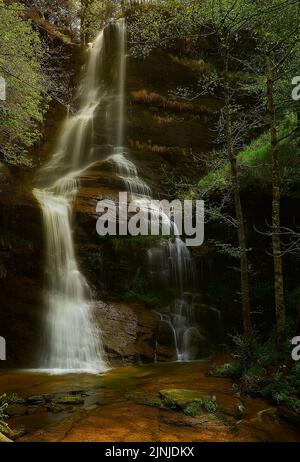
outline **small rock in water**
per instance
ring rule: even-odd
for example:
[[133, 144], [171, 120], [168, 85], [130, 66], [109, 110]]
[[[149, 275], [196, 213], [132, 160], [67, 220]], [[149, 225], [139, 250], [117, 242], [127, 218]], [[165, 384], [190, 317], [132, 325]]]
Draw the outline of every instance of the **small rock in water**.
[[8, 405], [8, 406], [5, 410], [5, 414], [6, 414], [10, 417], [23, 416], [27, 414], [27, 409], [25, 405], [12, 403]]
[[268, 409], [264, 409], [258, 412], [257, 415], [259, 420], [262, 421], [267, 418], [272, 418], [272, 419], [276, 418], [277, 413], [275, 408], [266, 408]]
[[39, 396], [34, 396], [28, 397], [26, 401], [28, 404], [37, 405], [44, 404], [45, 402], [45, 400], [43, 396], [41, 395], [37, 395]]
[[84, 404], [84, 400], [82, 396], [78, 395], [65, 395], [67, 396], [62, 396], [56, 399], [56, 403], [61, 404], [68, 404], [75, 405]]
[[245, 406], [240, 402], [239, 401], [237, 408], [238, 406], [238, 411], [240, 415], [243, 415], [245, 411]]
[[160, 390], [159, 395], [164, 403], [168, 406], [172, 408], [178, 408], [183, 409], [187, 406], [192, 402], [202, 400], [208, 400], [209, 398], [207, 395], [197, 390], [175, 389], [168, 389], [164, 390]]
[[79, 396], [77, 395], [83, 396], [87, 396], [92, 393], [87, 392], [89, 391], [83, 390], [72, 390], [74, 391], [70, 391], [68, 397], [69, 395], [74, 396]]
[[46, 409], [50, 412], [57, 414], [63, 412], [73, 412], [73, 408], [69, 408], [71, 407], [67, 405], [58, 404], [54, 402], [51, 402], [46, 405]]
[[53, 400], [54, 399], [54, 395], [48, 394], [44, 394], [46, 395], [43, 395], [44, 400], [47, 402], [49, 402]]

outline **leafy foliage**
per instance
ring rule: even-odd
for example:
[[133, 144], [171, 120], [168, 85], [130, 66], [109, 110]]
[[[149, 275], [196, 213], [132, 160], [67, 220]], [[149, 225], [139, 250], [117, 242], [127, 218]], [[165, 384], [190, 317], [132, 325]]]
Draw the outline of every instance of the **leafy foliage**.
[[114, 0], [108, 0], [104, 1], [100, 0], [82, 0], [81, 17], [81, 35], [84, 39], [85, 42], [90, 41], [94, 39], [97, 33], [104, 27], [105, 23], [115, 15], [118, 10], [118, 2]]
[[22, 7], [16, 3], [8, 5], [4, 4], [3, 0], [0, 0], [0, 74], [6, 79], [6, 101], [0, 101], [0, 153], [6, 162], [16, 165], [29, 165], [28, 150], [40, 136], [40, 125], [43, 119], [44, 97], [43, 75], [40, 63], [42, 52], [39, 36], [33, 29], [30, 21], [22, 18]]
[[128, 28], [130, 52], [134, 57], [147, 57], [153, 49], [160, 47], [171, 49], [175, 47], [179, 39], [192, 54], [199, 38], [199, 28], [203, 24], [202, 17], [202, 7], [199, 2], [192, 0], [162, 0], [154, 4], [148, 3], [137, 6], [132, 10], [128, 12]]
[[225, 364], [218, 366], [213, 367], [209, 372], [209, 375], [214, 377], [227, 378], [231, 378], [238, 377], [240, 373], [240, 368], [238, 363], [225, 363]]
[[210, 375], [221, 377], [230, 377], [239, 381], [239, 387], [242, 393], [258, 396], [286, 405], [290, 409], [300, 414], [300, 397], [299, 393], [300, 387], [300, 363], [295, 363], [290, 361], [290, 344], [287, 342], [278, 349], [274, 332], [266, 342], [260, 342], [254, 337], [250, 341], [246, 341], [242, 336], [235, 336], [232, 338], [234, 345], [233, 352], [234, 362], [225, 364], [214, 368], [210, 371]]

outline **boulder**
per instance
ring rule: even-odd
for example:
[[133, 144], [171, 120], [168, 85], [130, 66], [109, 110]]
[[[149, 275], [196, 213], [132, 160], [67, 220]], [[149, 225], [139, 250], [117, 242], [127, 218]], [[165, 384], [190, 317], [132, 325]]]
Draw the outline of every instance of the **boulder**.
[[169, 321], [163, 320], [159, 320], [157, 329], [156, 350], [156, 357], [157, 361], [171, 361], [176, 360], [176, 350], [174, 334], [174, 330]]
[[155, 357], [155, 335], [157, 327], [157, 315], [138, 304], [117, 303], [111, 302], [109, 303], [97, 302], [96, 310], [96, 316], [101, 326], [102, 335], [104, 347], [107, 352], [109, 360], [115, 363], [122, 362], [149, 361], [153, 361]]
[[159, 395], [164, 403], [169, 407], [174, 408], [178, 408], [183, 410], [190, 404], [194, 402], [205, 400], [204, 401], [211, 399], [205, 394], [197, 390], [177, 389], [165, 389], [159, 391]]

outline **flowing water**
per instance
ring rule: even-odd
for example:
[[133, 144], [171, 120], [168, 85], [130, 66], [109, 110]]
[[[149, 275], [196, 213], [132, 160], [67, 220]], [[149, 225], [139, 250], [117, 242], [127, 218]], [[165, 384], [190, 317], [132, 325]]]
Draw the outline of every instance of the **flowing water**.
[[[170, 316], [164, 314], [163, 321], [171, 326], [171, 332], [174, 332], [174, 341], [178, 360], [186, 360], [195, 359], [199, 353], [197, 346], [201, 343], [203, 339], [197, 327], [193, 304], [185, 300], [185, 291], [193, 289], [195, 278], [194, 265], [189, 251], [181, 238], [177, 236], [177, 229], [175, 224], [163, 213], [161, 209], [151, 204], [150, 213], [153, 220], [168, 229], [172, 238], [162, 241], [148, 252], [150, 274], [156, 272], [161, 282], [169, 287], [173, 287], [179, 296], [170, 307]], [[149, 200], [152, 196], [151, 189], [144, 180], [139, 177], [136, 166], [128, 157], [128, 153], [124, 147], [124, 127], [126, 60], [126, 26], [125, 21], [119, 21], [117, 27], [118, 31], [117, 35], [119, 43], [118, 74], [119, 78], [117, 99], [118, 103], [118, 116], [117, 145], [109, 160], [115, 164], [117, 174], [124, 184], [132, 199], [136, 201], [141, 210], [146, 207], [147, 213], [149, 209]]]
[[83, 170], [93, 161], [94, 153], [94, 125], [96, 111], [104, 96], [98, 71], [102, 64], [103, 54], [104, 35], [102, 31], [90, 49], [86, 76], [80, 91], [80, 106], [76, 115], [66, 120], [64, 124], [52, 159], [41, 172], [39, 182], [43, 186], [33, 191], [42, 208], [46, 238], [47, 256], [47, 266], [46, 270], [48, 283], [45, 298], [47, 310], [46, 325], [46, 341], [39, 367], [55, 371], [64, 370], [85, 370], [93, 372], [100, 372], [106, 370], [107, 366], [102, 347], [101, 334], [94, 320], [93, 311], [93, 303], [88, 285], [78, 266], [75, 253], [72, 232], [72, 207], [78, 191], [78, 183], [77, 179], [79, 172]]
[[[102, 371], [107, 368], [101, 341], [101, 332], [94, 321], [93, 312], [93, 302], [88, 284], [80, 271], [75, 254], [72, 227], [72, 208], [78, 192], [78, 179], [85, 170], [99, 161], [113, 164], [117, 175], [121, 179], [132, 199], [143, 201], [152, 197], [151, 188], [139, 176], [136, 166], [129, 157], [129, 152], [124, 148], [126, 59], [126, 21], [122, 19], [111, 24], [102, 31], [88, 50], [88, 63], [85, 77], [79, 90], [77, 113], [65, 120], [53, 156], [47, 165], [41, 170], [38, 181], [39, 186], [34, 190], [34, 194], [40, 204], [43, 214], [46, 238], [47, 258], [47, 289], [45, 295], [45, 301], [47, 309], [46, 324], [46, 343], [40, 363], [41, 368], [56, 370], [79, 370]], [[192, 286], [193, 272], [193, 264], [188, 249], [179, 237], [174, 236], [168, 240], [165, 240], [149, 251], [150, 270], [152, 274], [156, 271], [163, 282], [176, 288], [179, 297], [170, 308], [169, 322], [174, 332], [178, 360], [194, 359], [195, 354], [190, 354], [189, 339], [190, 332], [198, 332], [193, 317], [193, 306], [184, 300], [186, 288]], [[159, 221], [163, 220], [170, 228], [172, 234], [176, 231], [172, 222], [155, 207], [150, 213]]]

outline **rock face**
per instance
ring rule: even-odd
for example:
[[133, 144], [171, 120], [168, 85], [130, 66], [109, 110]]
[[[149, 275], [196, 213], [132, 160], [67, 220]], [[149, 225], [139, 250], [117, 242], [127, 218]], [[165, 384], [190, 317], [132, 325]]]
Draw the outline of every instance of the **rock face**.
[[[129, 245], [116, 241], [100, 240], [95, 231], [96, 220], [95, 213], [97, 200], [109, 197], [113, 198], [125, 187], [115, 173], [100, 163], [82, 175], [80, 191], [75, 206], [74, 235], [77, 253], [81, 268], [93, 291], [95, 300], [105, 300], [97, 303], [96, 316], [102, 326], [104, 345], [111, 362], [160, 361], [170, 361], [176, 358], [173, 332], [169, 325], [160, 321], [154, 311], [168, 305], [161, 295], [151, 294], [145, 299], [149, 283], [146, 268], [147, 245], [143, 245], [138, 239]], [[128, 59], [126, 145], [141, 177], [149, 184], [157, 198], [168, 197], [169, 185], [164, 170], [179, 180], [183, 174], [193, 178], [200, 177], [190, 162], [190, 151], [205, 152], [210, 142], [209, 128], [216, 102], [205, 100], [189, 105], [177, 104], [169, 98], [168, 90], [175, 90], [177, 86], [197, 84], [197, 74], [192, 69], [200, 63], [184, 61], [175, 56], [157, 53], [141, 63], [133, 59]], [[44, 309], [43, 296], [45, 278], [44, 267], [44, 243], [41, 212], [32, 194], [35, 172], [27, 171], [20, 176], [14, 172], [0, 187], [0, 335], [7, 339], [7, 362], [0, 361], [0, 367], [36, 367], [45, 336], [43, 330]], [[44, 143], [36, 149], [36, 157], [42, 165], [47, 161], [58, 125], [57, 120], [63, 117], [52, 108], [46, 125]]]
[[7, 361], [0, 361], [0, 367], [33, 367], [40, 348], [40, 332], [43, 313], [42, 293], [43, 289], [43, 240], [42, 225], [40, 217], [40, 212], [30, 192], [12, 183], [10, 178], [0, 184], [1, 191], [0, 196], [0, 336], [5, 337]]
[[196, 401], [204, 400], [208, 400], [211, 398], [204, 393], [197, 390], [175, 389], [168, 389], [164, 390], [160, 390], [159, 394], [164, 403], [168, 406], [172, 408], [178, 408], [183, 409], [187, 407], [190, 403], [194, 403]]
[[157, 336], [156, 343], [156, 357], [157, 361], [169, 361], [176, 360], [176, 348], [174, 335], [174, 331], [171, 326], [167, 321], [160, 320], [158, 324]]
[[160, 335], [159, 326], [159, 317], [152, 311], [145, 308], [138, 304], [130, 304], [109, 302], [109, 303], [98, 302], [96, 310], [98, 320], [102, 331], [104, 347], [107, 353], [109, 360], [113, 362], [150, 362], [156, 359], [161, 360], [174, 357], [175, 352], [174, 347], [170, 341], [164, 347], [164, 354], [157, 345], [157, 339]]

